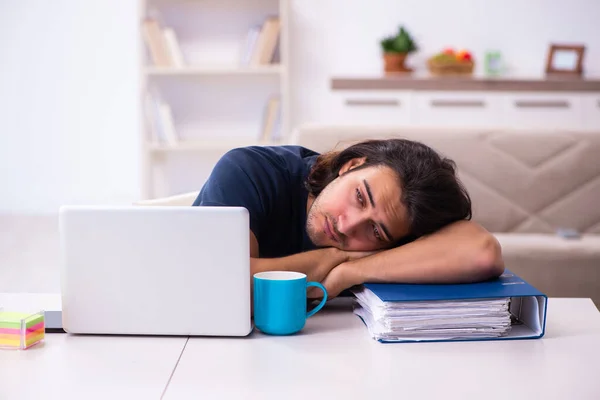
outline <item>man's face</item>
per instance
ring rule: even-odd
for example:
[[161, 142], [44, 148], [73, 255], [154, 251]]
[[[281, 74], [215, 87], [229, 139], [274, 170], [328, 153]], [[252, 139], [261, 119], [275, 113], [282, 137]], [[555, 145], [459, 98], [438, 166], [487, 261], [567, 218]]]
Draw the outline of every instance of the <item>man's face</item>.
[[400, 203], [401, 189], [397, 176], [391, 168], [383, 166], [367, 167], [351, 171], [363, 163], [363, 159], [356, 159], [346, 164], [340, 171], [340, 175], [326, 187], [311, 204], [309, 198], [309, 207], [307, 219], [307, 233], [314, 244], [320, 247], [335, 247], [349, 251], [368, 251], [389, 248], [400, 238], [406, 235], [409, 229], [405, 207]]

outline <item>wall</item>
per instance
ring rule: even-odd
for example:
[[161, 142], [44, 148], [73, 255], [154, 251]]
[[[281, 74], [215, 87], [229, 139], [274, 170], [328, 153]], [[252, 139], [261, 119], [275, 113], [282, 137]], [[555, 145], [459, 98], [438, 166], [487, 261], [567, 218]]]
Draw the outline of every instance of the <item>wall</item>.
[[[587, 45], [584, 68], [590, 74], [600, 76], [600, 38], [598, 34], [597, 17], [600, 13], [600, 2], [593, 0], [572, 0], [567, 2], [556, 0], [455, 0], [451, 1], [433, 0], [379, 0], [375, 1], [353, 0], [291, 0], [290, 25], [293, 113], [292, 126], [306, 122], [328, 122], [327, 96], [332, 75], [378, 75], [382, 69], [379, 39], [395, 31], [400, 24], [405, 25], [417, 41], [420, 51], [409, 58], [409, 65], [424, 71], [426, 58], [447, 46], [462, 47], [471, 50], [476, 58], [482, 59], [486, 49], [497, 49], [501, 51], [511, 74], [525, 76], [540, 76], [545, 67], [547, 49], [550, 42], [582, 42]], [[476, 72], [480, 72], [482, 64], [478, 65]]]
[[139, 198], [138, 83], [137, 1], [107, 0], [82, 1], [70, 0], [30, 0], [5, 2], [0, 7], [0, 49], [2, 53], [0, 70], [0, 212], [54, 213], [61, 204], [97, 203], [126, 203]]
[[[0, 7], [0, 130], [0, 212], [55, 212], [61, 204], [127, 203], [140, 198], [138, 90], [139, 81], [137, 1], [107, 0], [53, 0], [4, 1]], [[410, 58], [410, 64], [421, 68], [427, 56], [448, 45], [467, 47], [479, 58], [487, 47], [501, 50], [514, 74], [537, 75], [543, 70], [548, 43], [555, 41], [585, 42], [588, 46], [585, 62], [587, 71], [600, 75], [600, 38], [596, 24], [600, 9], [600, 2], [591, 0], [552, 1], [482, 0], [372, 0], [290, 0], [292, 124], [328, 121], [327, 98], [331, 75], [378, 74], [382, 68], [378, 40], [404, 23], [418, 41], [422, 51]]]

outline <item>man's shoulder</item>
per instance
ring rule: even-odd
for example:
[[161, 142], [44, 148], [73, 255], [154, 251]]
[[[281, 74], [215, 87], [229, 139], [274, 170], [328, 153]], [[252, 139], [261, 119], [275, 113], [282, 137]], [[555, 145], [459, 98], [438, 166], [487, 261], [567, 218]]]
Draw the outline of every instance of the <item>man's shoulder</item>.
[[251, 169], [256, 168], [265, 169], [282, 168], [286, 170], [301, 168], [310, 163], [319, 153], [305, 147], [297, 145], [281, 145], [277, 146], [253, 146], [237, 147], [226, 152], [221, 159], [234, 164], [244, 169], [247, 168]]
[[291, 158], [304, 158], [320, 154], [308, 148], [298, 145], [277, 145], [267, 146], [251, 145], [253, 146], [237, 147], [230, 150], [224, 155], [237, 157], [238, 156], [247, 157], [245, 156], [260, 158], [274, 157]]

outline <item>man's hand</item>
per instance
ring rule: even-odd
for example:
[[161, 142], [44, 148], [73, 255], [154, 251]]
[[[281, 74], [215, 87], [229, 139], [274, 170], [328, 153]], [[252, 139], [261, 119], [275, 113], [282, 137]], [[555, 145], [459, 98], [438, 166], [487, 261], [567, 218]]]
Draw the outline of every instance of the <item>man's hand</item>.
[[[326, 287], [328, 294], [328, 299], [336, 297], [344, 290], [352, 286], [362, 283], [353, 269], [353, 263], [351, 262], [373, 255], [383, 250], [376, 250], [374, 251], [341, 251], [345, 261], [329, 270], [323, 277], [320, 282]], [[307, 292], [307, 297], [310, 299], [321, 299], [323, 296], [322, 289], [312, 287]]]
[[[324, 256], [333, 260], [333, 262], [323, 263], [320, 268], [315, 268], [312, 278], [314, 280], [322, 283], [326, 277], [330, 274], [332, 270], [343, 264], [364, 258], [379, 252], [382, 250], [370, 251], [344, 251], [333, 247], [328, 249], [332, 252]], [[319, 294], [322, 291], [318, 290]]]
[[343, 251], [346, 256], [346, 261], [352, 261], [360, 259], [377, 253], [383, 250], [376, 250], [374, 251]]
[[[351, 287], [362, 283], [359, 275], [351, 263], [343, 263], [332, 269], [322, 282], [321, 282], [327, 291], [328, 299], [330, 299], [338, 296], [342, 291]], [[322, 290], [315, 288], [310, 288], [306, 295], [310, 299], [321, 299], [323, 296]]]

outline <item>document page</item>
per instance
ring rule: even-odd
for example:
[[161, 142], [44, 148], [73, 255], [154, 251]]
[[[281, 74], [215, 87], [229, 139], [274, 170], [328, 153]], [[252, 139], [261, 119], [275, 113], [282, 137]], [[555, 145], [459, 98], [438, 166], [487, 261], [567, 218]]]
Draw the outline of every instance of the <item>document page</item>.
[[415, 301], [384, 302], [367, 288], [362, 287], [353, 291], [356, 298], [354, 313], [363, 319], [373, 339], [388, 341], [451, 340], [461, 339], [492, 338], [506, 335], [511, 328], [510, 298], [461, 300]]

